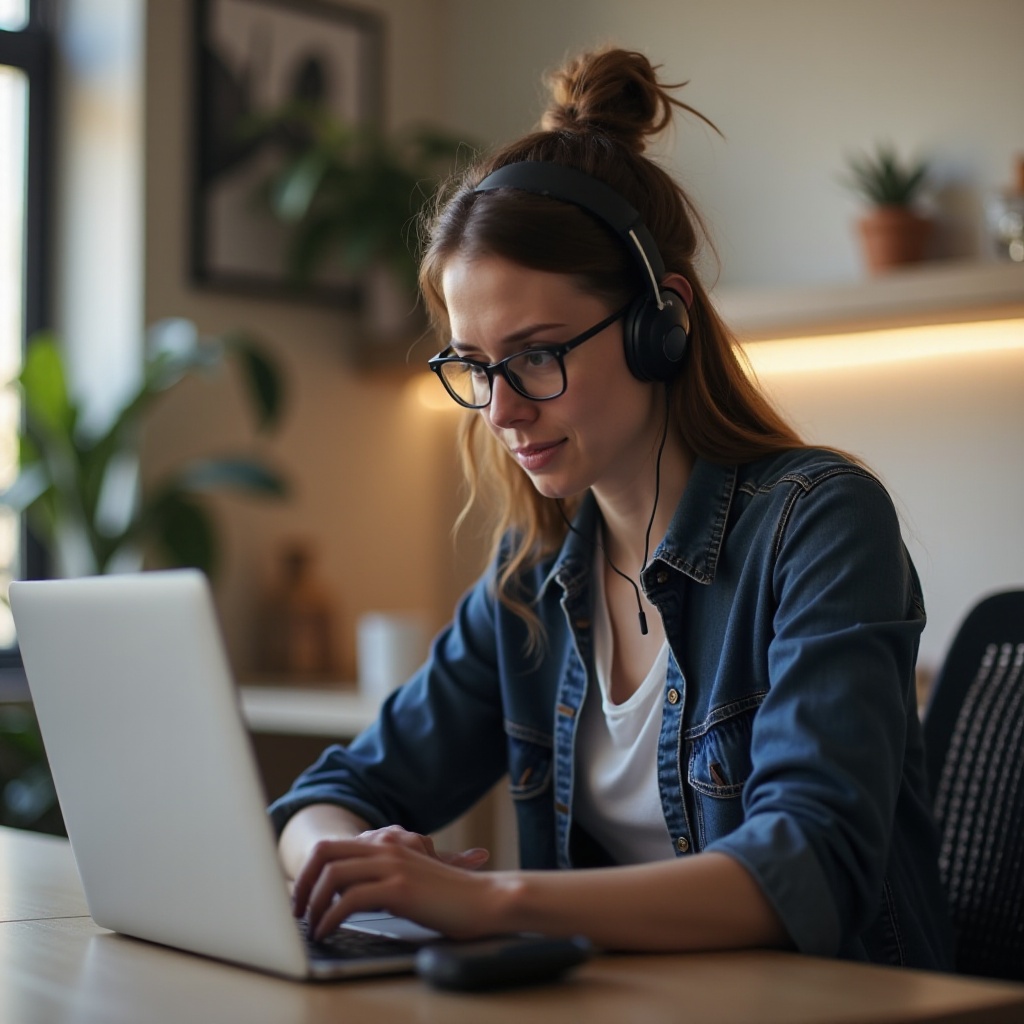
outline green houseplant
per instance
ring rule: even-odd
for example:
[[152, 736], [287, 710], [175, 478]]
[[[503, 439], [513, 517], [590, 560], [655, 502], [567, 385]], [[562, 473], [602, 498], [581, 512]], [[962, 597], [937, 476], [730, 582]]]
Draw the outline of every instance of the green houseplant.
[[20, 703], [0, 704], [0, 825], [59, 835], [66, 834], [38, 725], [31, 707]]
[[394, 301], [401, 303], [405, 315], [415, 307], [418, 260], [416, 222], [440, 181], [472, 150], [461, 138], [428, 126], [416, 125], [389, 136], [375, 124], [346, 124], [319, 104], [293, 103], [249, 128], [274, 141], [281, 157], [261, 193], [273, 216], [289, 228], [288, 271], [295, 284], [307, 284], [324, 264], [334, 261], [369, 293], [382, 274], [391, 280]]
[[847, 172], [842, 180], [845, 185], [868, 204], [869, 209], [858, 221], [858, 227], [868, 268], [874, 274], [898, 265], [923, 260], [932, 228], [931, 220], [916, 209], [928, 181], [928, 163], [920, 159], [901, 160], [893, 145], [880, 142], [873, 152], [853, 154], [847, 158]]
[[282, 476], [259, 459], [248, 455], [217, 456], [194, 461], [173, 471], [139, 494], [137, 471], [141, 429], [152, 404], [191, 373], [215, 374], [230, 360], [238, 363], [250, 403], [260, 428], [273, 427], [282, 405], [282, 379], [256, 340], [242, 331], [203, 339], [189, 321], [175, 319], [160, 322], [149, 331], [141, 383], [125, 399], [109, 423], [99, 428], [87, 426], [80, 407], [69, 390], [63, 353], [56, 337], [46, 332], [32, 337], [20, 375], [9, 385], [20, 389], [24, 414], [20, 445], [20, 474], [0, 498], [1, 503], [24, 514], [61, 575], [85, 575], [138, 567], [143, 555], [163, 566], [195, 566], [213, 576], [217, 568], [218, 546], [216, 528], [201, 496], [214, 490], [227, 489], [246, 494], [279, 497], [287, 490]]

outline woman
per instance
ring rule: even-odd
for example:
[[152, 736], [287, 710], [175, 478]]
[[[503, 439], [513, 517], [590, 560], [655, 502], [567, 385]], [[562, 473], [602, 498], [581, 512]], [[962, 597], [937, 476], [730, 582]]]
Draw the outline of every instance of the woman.
[[[869, 472], [837, 452], [807, 447], [750, 383], [694, 269], [703, 232], [688, 196], [642, 150], [681, 107], [640, 54], [611, 49], [573, 60], [553, 78], [553, 100], [540, 129], [475, 166], [438, 208], [421, 267], [421, 287], [436, 324], [453, 340], [430, 364], [454, 399], [468, 408], [463, 452], [474, 496], [487, 496], [498, 510], [493, 562], [434, 643], [428, 664], [384, 706], [379, 721], [346, 749], [331, 747], [272, 808], [284, 864], [295, 878], [295, 909], [322, 935], [354, 911], [382, 907], [459, 938], [519, 930], [585, 935], [604, 948], [660, 951], [784, 945], [812, 953], [937, 968], [951, 963], [915, 702], [914, 665], [925, 611], [890, 498]], [[427, 835], [462, 813], [507, 771], [517, 810], [521, 871], [479, 872], [486, 851], [438, 854]]]

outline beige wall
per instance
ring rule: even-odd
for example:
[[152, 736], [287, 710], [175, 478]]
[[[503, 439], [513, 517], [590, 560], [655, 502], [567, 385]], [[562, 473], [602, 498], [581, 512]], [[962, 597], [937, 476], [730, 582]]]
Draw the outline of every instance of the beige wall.
[[[1009, 179], [1012, 154], [1024, 147], [1024, 67], [1019, 60], [1024, 4], [983, 0], [968, 5], [947, 0], [664, 0], [483, 3], [476, 0], [392, 0], [371, 5], [390, 14], [387, 91], [391, 123], [426, 116], [487, 140], [501, 140], [529, 126], [540, 112], [539, 75], [566, 51], [608, 39], [644, 49], [675, 79], [692, 79], [684, 96], [718, 123], [727, 140], [683, 122], [665, 158], [684, 176], [708, 215], [722, 255], [725, 284], [770, 284], [850, 279], [861, 274], [849, 224], [857, 208], [835, 182], [844, 152], [886, 137], [935, 157], [950, 252], [978, 250], [981, 195]], [[468, 545], [455, 565], [447, 539], [458, 481], [451, 450], [455, 415], [421, 408], [411, 380], [356, 374], [343, 362], [340, 343], [351, 326], [336, 312], [196, 290], [186, 283], [189, 80], [187, 4], [182, 0], [152, 0], [147, 7], [145, 319], [189, 315], [208, 331], [244, 325], [263, 331], [287, 368], [293, 401], [282, 432], [265, 446], [296, 484], [293, 501], [276, 507], [226, 500], [219, 503], [228, 559], [218, 593], [233, 658], [242, 670], [251, 667], [255, 607], [275, 568], [276, 552], [284, 539], [296, 534], [314, 538], [342, 618], [341, 656], [351, 659], [351, 623], [362, 610], [422, 607], [440, 625], [480, 555]], [[1019, 444], [1024, 393], [1019, 378], [983, 369], [951, 372], [917, 368], [884, 381], [831, 375], [772, 382], [785, 408], [818, 440], [849, 447], [882, 469], [914, 523], [925, 519], [941, 542], [929, 542], [931, 602], [943, 610], [926, 635], [926, 658], [937, 659], [962, 608], [989, 579], [1024, 578], [1023, 544], [1002, 516], [995, 528], [971, 532], [972, 503], [945, 501], [956, 489], [955, 470], [970, 462], [972, 490], [998, 490], [1015, 523], [1024, 520]], [[163, 408], [150, 429], [145, 468], [150, 476], [184, 454], [247, 443], [248, 437], [230, 381], [193, 387]], [[973, 571], [967, 580], [955, 570], [969, 556]], [[1000, 401], [990, 402], [993, 380], [1001, 382]], [[969, 532], [970, 556], [955, 542]]]
[[[189, 136], [189, 5], [182, 0], [162, 0], [148, 4], [146, 320], [172, 315], [193, 318], [206, 333], [243, 326], [262, 334], [286, 372], [290, 401], [281, 431], [257, 446], [290, 476], [294, 495], [283, 505], [224, 498], [216, 503], [227, 558], [216, 589], [233, 661], [243, 673], [254, 668], [258, 604], [276, 577], [281, 546], [292, 537], [311, 539], [318, 553], [318, 573], [332, 592], [337, 614], [337, 657], [345, 674], [352, 672], [354, 622], [359, 613], [371, 610], [425, 610], [435, 628], [445, 621], [457, 596], [480, 562], [479, 552], [469, 550], [458, 563], [448, 534], [459, 499], [453, 442], [457, 413], [428, 410], [418, 398], [418, 374], [353, 373], [342, 352], [351, 323], [343, 313], [310, 306], [231, 296], [195, 288], [187, 282]], [[252, 442], [237, 388], [229, 379], [198, 383], [172, 395], [154, 418], [148, 434], [145, 471], [149, 479], [184, 456], [249, 446]], [[389, 15], [387, 98], [392, 122], [434, 117], [441, 104], [433, 57], [438, 47], [437, 23], [429, 4], [408, 0], [371, 4]]]
[[947, 227], [941, 246], [961, 253], [977, 248], [981, 192], [1010, 182], [1014, 155], [1024, 150], [1024, 66], [1018, 56], [1024, 32], [1024, 4], [1010, 0], [646, 0], [524, 0], [503, 4], [462, 0], [443, 0], [446, 34], [445, 97], [451, 118], [484, 139], [503, 140], [531, 127], [542, 111], [541, 75], [569, 53], [609, 41], [639, 49], [661, 66], [665, 81], [690, 83], [677, 94], [719, 125], [723, 140], [691, 118], [679, 117], [666, 156], [709, 219], [723, 261], [721, 283], [730, 285], [779, 284], [845, 280], [861, 274], [850, 222], [859, 209], [837, 180], [845, 155], [884, 139], [934, 160], [936, 184]]

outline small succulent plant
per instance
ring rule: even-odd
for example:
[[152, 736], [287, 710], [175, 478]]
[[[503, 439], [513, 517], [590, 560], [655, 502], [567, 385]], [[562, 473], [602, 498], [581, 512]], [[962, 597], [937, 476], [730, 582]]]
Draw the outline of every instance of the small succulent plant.
[[847, 158], [848, 172], [841, 180], [843, 184], [874, 206], [890, 206], [911, 207], [920, 196], [927, 181], [928, 166], [925, 160], [901, 160], [892, 144], [880, 143], [873, 153], [858, 153]]

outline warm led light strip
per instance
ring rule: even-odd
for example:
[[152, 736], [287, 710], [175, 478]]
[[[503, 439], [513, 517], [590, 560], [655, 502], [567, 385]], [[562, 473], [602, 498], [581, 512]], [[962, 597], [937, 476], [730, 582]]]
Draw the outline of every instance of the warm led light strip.
[[775, 374], [799, 373], [902, 362], [945, 356], [1024, 349], [1024, 319], [934, 325], [747, 343], [742, 348], [755, 374], [760, 377]]
[[460, 414], [466, 412], [449, 397], [441, 383], [434, 373], [429, 372], [424, 361], [423, 370], [408, 382], [407, 393], [414, 395], [420, 406], [432, 412], [455, 414]]
[[[890, 364], [938, 357], [1024, 349], [1024, 319], [935, 325], [754, 342], [741, 346], [755, 375], [761, 377], [794, 373], [817, 372], [862, 366]], [[422, 373], [408, 383], [421, 406], [436, 412], [458, 413], [462, 411], [445, 393], [433, 374]]]

